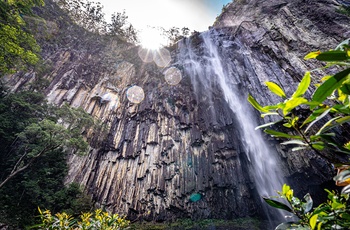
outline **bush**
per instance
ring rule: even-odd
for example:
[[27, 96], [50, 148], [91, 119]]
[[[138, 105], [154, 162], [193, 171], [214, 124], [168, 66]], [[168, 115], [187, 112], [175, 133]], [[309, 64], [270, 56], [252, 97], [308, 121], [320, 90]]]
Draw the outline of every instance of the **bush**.
[[49, 210], [43, 211], [39, 208], [41, 223], [30, 228], [35, 229], [58, 230], [68, 229], [69, 230], [105, 230], [114, 230], [125, 229], [129, 226], [130, 222], [123, 217], [121, 217], [117, 214], [110, 214], [99, 209], [95, 210], [94, 214], [89, 212], [81, 214], [79, 220], [64, 212], [53, 215]]

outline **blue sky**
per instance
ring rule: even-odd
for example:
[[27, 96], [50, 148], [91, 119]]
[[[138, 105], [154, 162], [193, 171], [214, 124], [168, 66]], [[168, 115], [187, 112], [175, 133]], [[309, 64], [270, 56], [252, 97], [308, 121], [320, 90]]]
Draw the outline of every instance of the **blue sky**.
[[113, 12], [121, 12], [125, 10], [128, 17], [128, 21], [137, 29], [141, 30], [148, 26], [158, 27], [159, 26], [167, 29], [173, 26], [180, 27], [187, 27], [191, 30], [204, 31], [208, 29], [208, 26], [212, 25], [217, 15], [221, 13], [222, 6], [232, 1], [230, 0], [98, 0], [104, 5], [104, 9], [108, 19]]

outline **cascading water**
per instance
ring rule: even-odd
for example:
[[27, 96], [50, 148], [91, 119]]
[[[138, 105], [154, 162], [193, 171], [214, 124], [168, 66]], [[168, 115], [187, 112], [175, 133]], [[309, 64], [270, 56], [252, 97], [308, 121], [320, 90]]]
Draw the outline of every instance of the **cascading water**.
[[[184, 40], [180, 45], [179, 63], [183, 66], [185, 72], [191, 79], [192, 84], [197, 97], [203, 96], [207, 98], [209, 105], [215, 91], [220, 90], [226, 102], [235, 115], [240, 127], [241, 140], [248, 162], [250, 174], [260, 196], [276, 195], [276, 191], [280, 189], [283, 183], [282, 174], [277, 164], [276, 155], [275, 151], [268, 147], [260, 132], [255, 130], [257, 123], [251, 107], [247, 102], [247, 95], [238, 95], [243, 92], [237, 88], [233, 77], [228, 74], [225, 67], [225, 63], [223, 63], [217, 47], [215, 43], [218, 36], [214, 30], [200, 34], [200, 38], [203, 42], [200, 49], [191, 47], [191, 39]], [[271, 209], [266, 207], [268, 206], [263, 204], [264, 210], [268, 215], [270, 219], [281, 219], [284, 213], [271, 213]], [[213, 108], [212, 113], [214, 121], [215, 119], [215, 112]]]

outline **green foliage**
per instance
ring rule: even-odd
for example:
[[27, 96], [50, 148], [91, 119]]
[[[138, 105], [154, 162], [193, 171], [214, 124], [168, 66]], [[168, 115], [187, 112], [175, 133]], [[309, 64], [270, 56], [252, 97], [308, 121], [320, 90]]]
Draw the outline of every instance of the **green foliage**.
[[[304, 59], [316, 58], [316, 59], [327, 62], [327, 67], [337, 65], [346, 67], [332, 76], [327, 76], [323, 78], [323, 82], [318, 85], [311, 99], [304, 97], [305, 93], [309, 90], [311, 81], [311, 73], [307, 72], [296, 90], [291, 97], [287, 97], [281, 87], [274, 83], [268, 82], [266, 84], [271, 91], [285, 100], [274, 105], [262, 106], [250, 95], [247, 100], [258, 110], [262, 113], [262, 117], [271, 116], [278, 116], [282, 118], [277, 121], [260, 126], [257, 128], [265, 128], [265, 132], [276, 137], [292, 139], [281, 144], [294, 146], [293, 150], [297, 150], [310, 148], [320, 155], [333, 163], [342, 164], [347, 164], [347, 159], [345, 162], [338, 156], [343, 153], [350, 154], [350, 150], [343, 146], [350, 141], [345, 139], [342, 143], [338, 143], [335, 129], [346, 124], [350, 121], [350, 92], [349, 88], [350, 78], [350, 48], [347, 40], [341, 44], [334, 50], [323, 52], [318, 51], [309, 53]], [[285, 127], [292, 130], [296, 134], [285, 133], [266, 128], [266, 127], [281, 123]], [[306, 118], [297, 112], [301, 110], [308, 110], [309, 115]]]
[[287, 201], [288, 205], [285, 204], [270, 198], [263, 198], [270, 206], [287, 211], [297, 216], [300, 220], [296, 222], [283, 223], [276, 227], [276, 230], [291, 229], [299, 230], [304, 229], [308, 230], [333, 229], [350, 229], [350, 209], [348, 205], [349, 201], [349, 194], [338, 194], [334, 191], [330, 191], [326, 189], [328, 196], [327, 202], [321, 204], [317, 207], [313, 209], [313, 201], [310, 195], [306, 194], [303, 201], [293, 195], [293, 191], [288, 185], [284, 184], [280, 193], [278, 191], [279, 197]]
[[[0, 122], [0, 140], [2, 152], [3, 153], [10, 151], [12, 142], [16, 139], [16, 134], [22, 132], [26, 126], [32, 123], [36, 123], [41, 120], [45, 117], [49, 117], [50, 112], [51, 108], [46, 104], [44, 95], [36, 92], [26, 91], [21, 92], [17, 93], [9, 93], [7, 89], [2, 85], [0, 87], [1, 94], [0, 97], [0, 120], [3, 122]], [[1, 153], [0, 156], [1, 162], [3, 162], [2, 155]]]
[[76, 184], [64, 185], [63, 181], [67, 174], [66, 156], [60, 151], [52, 151], [34, 162], [27, 170], [8, 181], [7, 185], [0, 189], [0, 222], [15, 226], [22, 228], [36, 223], [36, 211], [38, 206], [44, 207], [57, 212], [64, 211], [73, 215], [77, 215], [83, 211], [89, 211], [92, 206], [90, 198], [82, 194], [80, 186]]
[[57, 211], [64, 210], [69, 213], [74, 214], [91, 209], [91, 205], [88, 198], [82, 195], [80, 187], [74, 184], [67, 187], [62, 183], [67, 173], [66, 154], [69, 151], [82, 154], [88, 146], [82, 134], [94, 125], [94, 120], [81, 109], [74, 109], [65, 104], [61, 108], [53, 107], [47, 103], [44, 96], [38, 92], [26, 91], [11, 93], [1, 84], [0, 89], [0, 183], [0, 222], [21, 226], [33, 224], [34, 213], [38, 205]]
[[0, 131], [3, 135], [7, 145], [4, 144], [4, 148], [8, 153], [4, 152], [0, 156], [4, 163], [6, 168], [13, 168], [9, 171], [5, 170], [1, 177], [4, 178], [0, 184], [0, 189], [10, 179], [30, 166], [36, 159], [49, 152], [62, 148], [73, 153], [80, 154], [87, 151], [88, 145], [82, 134], [94, 125], [94, 119], [81, 109], [77, 109], [64, 105], [60, 108], [49, 106], [44, 99], [43, 95], [33, 92], [21, 92], [18, 94], [9, 94], [0, 99], [0, 116], [4, 122], [0, 127]]
[[[321, 83], [316, 85], [316, 89], [311, 98], [307, 98], [303, 95], [310, 89], [311, 77], [311, 73], [307, 72], [295, 91], [291, 97], [287, 97], [281, 87], [274, 83], [267, 82], [267, 85], [271, 92], [285, 99], [277, 104], [265, 106], [260, 105], [253, 97], [249, 95], [248, 100], [254, 107], [262, 113], [262, 117], [274, 115], [280, 117], [279, 120], [259, 126], [258, 128], [265, 128], [265, 132], [274, 137], [290, 139], [280, 144], [294, 146], [291, 150], [296, 151], [302, 149], [313, 149], [315, 153], [338, 166], [350, 164], [348, 157], [343, 157], [350, 154], [349, 141], [348, 137], [343, 137], [339, 135], [336, 129], [348, 124], [350, 120], [350, 48], [349, 39], [339, 44], [336, 49], [324, 52], [317, 51], [307, 54], [305, 59], [316, 59], [327, 63], [326, 68], [336, 66], [343, 67], [338, 72], [331, 76], [324, 76]], [[283, 223], [275, 229], [350, 229], [350, 208], [348, 207], [350, 190], [350, 171], [348, 165], [345, 170], [340, 173], [334, 179], [339, 183], [349, 184], [342, 191], [341, 195], [335, 193], [327, 190], [328, 196], [328, 201], [311, 211], [313, 201], [308, 193], [304, 198], [305, 202], [294, 196], [293, 191], [289, 186], [284, 185], [279, 195], [288, 202], [289, 206], [269, 198], [263, 198], [267, 203], [273, 207], [294, 213], [301, 221], [294, 223]], [[282, 123], [289, 131], [285, 133], [268, 128], [267, 127]], [[303, 117], [299, 111], [307, 111], [309, 116]]]
[[5, 178], [0, 184], [0, 188], [10, 179], [22, 171], [27, 169], [35, 160], [51, 151], [61, 148], [62, 150], [69, 151], [80, 154], [86, 152], [88, 145], [81, 134], [94, 124], [94, 120], [81, 109], [75, 109], [65, 105], [63, 107], [56, 109], [55, 107], [51, 107], [52, 114], [48, 116], [44, 116], [38, 119], [34, 118], [35, 122], [29, 122], [27, 126], [25, 126], [23, 131], [15, 134], [16, 137], [12, 144], [12, 148], [15, 161], [10, 172], [5, 174]]
[[93, 213], [88, 212], [81, 214], [79, 219], [75, 219], [70, 215], [64, 212], [53, 215], [51, 213], [49, 210], [43, 211], [39, 208], [39, 211], [41, 220], [41, 224], [32, 227], [32, 229], [60, 230], [66, 229], [73, 230], [109, 230], [126, 229], [129, 225], [130, 222], [123, 217], [121, 217], [117, 214], [110, 214], [99, 209], [98, 209]]
[[0, 4], [0, 77], [8, 73], [12, 73], [20, 69], [25, 69], [26, 67], [34, 65], [39, 59], [38, 54], [41, 48], [37, 45], [36, 41], [32, 35], [25, 30], [25, 23], [22, 17], [24, 15], [31, 15], [31, 8], [35, 6], [41, 6], [44, 4], [43, 0], [26, 0], [16, 1], [10, 0], [12, 1], [1, 1]]

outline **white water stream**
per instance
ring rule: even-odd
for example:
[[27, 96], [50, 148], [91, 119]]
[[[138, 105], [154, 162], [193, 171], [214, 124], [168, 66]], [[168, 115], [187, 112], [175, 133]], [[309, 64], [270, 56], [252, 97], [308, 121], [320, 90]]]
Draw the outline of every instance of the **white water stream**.
[[[240, 133], [245, 153], [250, 165], [249, 166], [251, 171], [252, 179], [260, 196], [277, 195], [275, 191], [280, 191], [283, 183], [282, 174], [277, 163], [277, 153], [268, 146], [263, 137], [260, 130], [254, 130], [258, 125], [251, 106], [247, 101], [247, 95], [238, 95], [237, 85], [235, 84], [232, 76], [229, 76], [225, 70], [224, 58], [219, 54], [217, 46], [215, 44], [215, 31], [209, 31], [200, 35], [204, 42], [201, 48], [201, 52], [191, 46], [191, 41], [189, 38], [180, 44], [180, 54], [179, 59], [182, 63], [186, 72], [190, 77], [195, 91], [204, 90], [207, 97], [212, 98], [211, 93], [220, 88], [228, 105], [235, 115], [240, 125]], [[269, 219], [281, 219], [283, 214], [279, 213], [271, 214], [272, 208], [262, 201], [264, 209], [270, 215]]]

